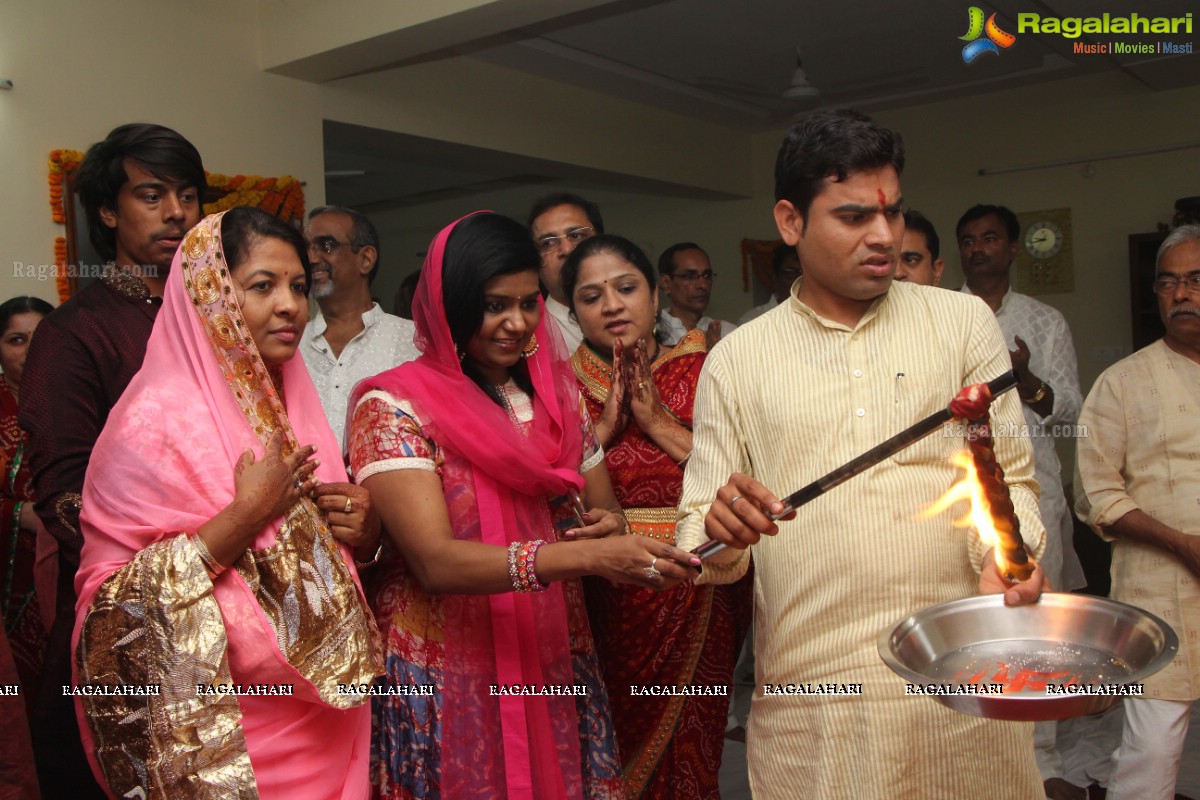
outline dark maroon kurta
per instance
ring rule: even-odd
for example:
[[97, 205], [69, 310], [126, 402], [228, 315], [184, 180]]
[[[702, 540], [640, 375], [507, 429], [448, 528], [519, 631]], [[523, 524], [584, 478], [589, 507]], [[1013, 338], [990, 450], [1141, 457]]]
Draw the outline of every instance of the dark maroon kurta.
[[43, 689], [32, 720], [35, 756], [44, 797], [103, 797], [84, 756], [72, 698], [62, 696], [62, 686], [72, 683], [70, 643], [75, 611], [74, 577], [79, 564], [82, 539], [79, 530], [80, 498], [91, 452], [113, 406], [141, 366], [161, 298], [149, 298], [142, 283], [96, 280], [44, 319], [30, 345], [21, 385], [19, 416], [21, 426], [29, 433], [28, 457], [35, 492], [37, 514], [59, 546], [55, 617], [46, 648]]

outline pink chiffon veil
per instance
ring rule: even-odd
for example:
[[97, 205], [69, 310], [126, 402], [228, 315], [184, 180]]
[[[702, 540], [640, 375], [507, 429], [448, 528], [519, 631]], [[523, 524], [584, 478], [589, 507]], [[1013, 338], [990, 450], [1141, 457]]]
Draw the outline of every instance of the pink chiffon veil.
[[[463, 218], [439, 232], [431, 244], [413, 306], [417, 345], [423, 356], [359, 384], [349, 405], [352, 410], [365, 392], [376, 387], [411, 402], [428, 438], [467, 461], [470, 469], [442, 474], [455, 536], [503, 547], [510, 543], [554, 536], [546, 500], [584, 486], [579, 470], [582, 448], [579, 393], [563, 340], [543, 310], [536, 331], [538, 351], [525, 360], [534, 389], [534, 421], [523, 434], [502, 409], [462, 372], [443, 304], [443, 274], [447, 241]], [[574, 685], [565, 598], [560, 583], [547, 590], [536, 594], [507, 593], [485, 596], [449, 595], [444, 598], [445, 673], [443, 690], [441, 787], [443, 797], [493, 796], [488, 789], [508, 798], [582, 797], [579, 733], [573, 697], [491, 696], [491, 685]], [[463, 505], [449, 501], [455, 480], [472, 481], [476, 503]], [[501, 733], [498, 743], [490, 732]]]
[[[321, 463], [315, 473], [322, 482], [348, 481], [338, 447], [302, 358], [297, 355], [281, 366], [284, 404], [267, 380], [266, 395], [251, 416], [241, 408], [235, 394], [260, 392], [265, 369], [253, 341], [245, 331], [239, 314], [203, 319], [185, 284], [184, 251], [200, 231], [220, 256], [220, 213], [205, 218], [191, 231], [174, 258], [143, 365], [111, 412], [92, 453], [84, 487], [81, 520], [84, 543], [75, 585], [77, 600], [73, 647], [77, 647], [82, 623], [101, 584], [148, 546], [196, 530], [232, 501], [234, 494], [234, 464], [247, 448], [261, 460], [268, 433], [277, 426], [285, 432], [285, 448], [315, 443]], [[328, 707], [313, 683], [288, 662], [253, 590], [235, 569], [229, 569], [212, 586], [224, 623], [234, 680], [294, 684], [294, 697], [271, 698], [273, 711], [294, 702], [296, 720], [302, 719], [316, 703]], [[278, 734], [281, 738], [341, 735], [369, 736], [369, 725], [362, 724], [369, 708], [360, 706], [343, 730], [304, 731], [300, 725]], [[237, 339], [249, 354], [227, 375], [219, 365], [211, 340]], [[263, 530], [252, 544], [256, 550], [275, 544], [282, 517]], [[344, 546], [337, 549], [361, 598], [361, 591], [351, 553]], [[228, 276], [192, 291], [231, 294]], [[347, 775], [329, 774], [329, 796], [336, 796]], [[80, 717], [85, 749], [97, 769], [88, 727]], [[364, 777], [368, 748], [365, 741], [354, 749]], [[254, 673], [238, 677], [238, 663], [249, 664]], [[287, 765], [254, 763], [255, 771]]]

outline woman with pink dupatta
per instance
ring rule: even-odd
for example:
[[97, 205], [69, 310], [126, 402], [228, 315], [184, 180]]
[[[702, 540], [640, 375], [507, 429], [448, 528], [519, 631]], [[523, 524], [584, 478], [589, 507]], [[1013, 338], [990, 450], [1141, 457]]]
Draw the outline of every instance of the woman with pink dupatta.
[[183, 798], [364, 798], [368, 795], [369, 713], [363, 697], [339, 688], [369, 682], [380, 670], [379, 636], [359, 588], [354, 558], [370, 559], [378, 540], [378, 523], [365, 492], [347, 482], [334, 438], [303, 362], [294, 355], [308, 316], [305, 242], [293, 228], [254, 208], [240, 208], [206, 218], [188, 233], [175, 257], [142, 368], [114, 408], [96, 444], [84, 488], [75, 649], [77, 708], [92, 769], [112, 797]]
[[386, 531], [385, 554], [369, 593], [386, 641], [386, 677], [374, 702], [373, 782], [376, 796], [388, 798], [504, 798], [508, 800], [623, 797], [611, 718], [577, 578], [587, 574], [658, 589], [695, 578], [698, 559], [666, 543], [631, 535], [617, 505], [590, 420], [581, 402], [564, 345], [554, 325], [545, 323], [537, 273], [539, 258], [525, 227], [500, 215], [478, 212], [442, 230], [430, 247], [413, 307], [421, 358], [361, 383], [351, 398], [350, 457], [355, 479], [370, 491]]

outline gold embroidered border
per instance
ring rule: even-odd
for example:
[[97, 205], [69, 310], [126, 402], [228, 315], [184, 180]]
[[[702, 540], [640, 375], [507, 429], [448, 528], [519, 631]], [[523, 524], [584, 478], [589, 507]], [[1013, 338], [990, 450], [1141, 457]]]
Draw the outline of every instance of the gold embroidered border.
[[259, 797], [242, 730], [240, 709], [233, 695], [198, 696], [196, 684], [232, 683], [226, 652], [226, 638], [220, 610], [204, 567], [186, 536], [180, 535], [147, 547], [100, 586], [82, 626], [76, 656], [80, 686], [158, 687], [159, 695], [107, 696], [84, 695], [82, 700], [98, 763], [113, 796], [195, 800], [252, 800]]
[[[369, 698], [337, 693], [337, 683], [366, 683], [383, 671], [383, 645], [375, 622], [321, 513], [311, 499], [303, 496], [289, 511], [272, 547], [246, 554], [233, 566], [252, 588], [274, 631], [281, 651], [290, 664], [314, 685], [323, 701], [338, 709], [364, 704]], [[248, 424], [264, 446], [276, 429], [284, 431], [284, 453], [291, 453], [298, 447], [279, 394], [247, 329], [221, 245], [220, 223], [223, 213], [209, 216], [187, 234], [181, 246], [184, 284], [197, 315], [207, 331], [218, 364]]]
[[[627, 798], [640, 798], [659, 763], [676, 729], [684, 703], [692, 698], [672, 695], [667, 699], [666, 708], [657, 728], [635, 753], [628, 756], [623, 768], [623, 779]], [[711, 617], [714, 586], [696, 587], [697, 594], [689, 618], [695, 622], [688, 641], [686, 660], [682, 675], [678, 679], [679, 685], [691, 684], [706, 639]]]

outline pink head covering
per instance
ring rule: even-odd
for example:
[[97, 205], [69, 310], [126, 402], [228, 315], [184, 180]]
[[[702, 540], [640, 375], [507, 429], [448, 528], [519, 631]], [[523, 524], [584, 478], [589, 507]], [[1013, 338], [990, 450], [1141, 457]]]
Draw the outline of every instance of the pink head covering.
[[[422, 357], [359, 384], [348, 406], [353, 409], [370, 384], [405, 397], [426, 412], [420, 417], [438, 443], [467, 457], [475, 467], [520, 493], [535, 495], [562, 495], [569, 487], [582, 488], [583, 482], [578, 470], [583, 445], [579, 433], [579, 395], [566, 346], [539, 299], [540, 318], [535, 333], [539, 346], [535, 356], [524, 359], [535, 391], [534, 429], [524, 434], [514, 427], [505, 410], [489, 398], [463, 371], [445, 314], [442, 273], [447, 239], [465, 217], [442, 230], [432, 241], [413, 303], [413, 317], [416, 328], [415, 344], [423, 353]], [[511, 468], [517, 461], [523, 466], [519, 471]]]
[[[92, 453], [83, 493], [81, 521], [84, 545], [75, 584], [78, 597], [75, 644], [101, 584], [150, 546], [196, 530], [234, 500], [234, 464], [247, 448], [263, 459], [265, 443], [276, 429], [283, 430], [285, 453], [301, 444], [316, 444], [321, 463], [315, 474], [324, 482], [347, 481], [337, 443], [301, 357], [283, 363], [281, 398], [246, 327], [221, 242], [221, 213], [206, 218], [188, 233], [174, 259], [142, 367], [111, 412]], [[241, 699], [248, 748], [254, 757], [261, 740], [250, 733], [263, 719], [292, 720], [289, 727], [266, 732], [275, 748], [308, 736], [331, 736], [314, 706], [335, 711], [362, 703], [362, 698], [339, 697], [335, 683], [371, 679], [378, 671], [378, 635], [361, 594], [350, 554], [332, 539], [322, 515], [308, 498], [304, 498], [257, 535], [252, 549], [272, 548], [265, 559], [248, 553], [211, 584], [225, 626], [208, 641], [227, 639], [227, 657], [233, 681], [294, 684], [295, 697], [264, 700], [270, 710], [256, 717], [252, 699]], [[365, 730], [360, 716], [327, 723], [359, 737]], [[272, 592], [293, 593], [294, 608], [278, 610]], [[274, 767], [269, 747], [255, 764], [256, 774]], [[303, 638], [308, 654], [301, 658], [294, 646], [295, 637]], [[340, 788], [346, 775], [328, 778]], [[360, 762], [366, 748], [358, 744]]]
[[[546, 500], [584, 486], [579, 470], [582, 450], [579, 392], [561, 336], [543, 310], [536, 328], [537, 352], [524, 360], [534, 388], [534, 421], [522, 431], [513, 424], [507, 413], [462, 372], [443, 304], [443, 271], [470, 267], [445, 261], [447, 240], [467, 216], [442, 230], [432, 241], [413, 305], [420, 358], [358, 384], [348, 407], [354, 409], [363, 393], [377, 387], [411, 402], [427, 436], [445, 450], [466, 459], [470, 468], [457, 472], [448, 458], [443, 480], [456, 537], [501, 546], [517, 541], [554, 537]], [[579, 735], [574, 701], [568, 697], [489, 697], [490, 684], [574, 684], [566, 606], [561, 584], [555, 584], [543, 593], [478, 596], [448, 595], [443, 598], [445, 644], [442, 729], [442, 794], [448, 797], [500, 794], [509, 798], [581, 797]], [[448, 499], [463, 481], [472, 481], [475, 503], [466, 506]]]

